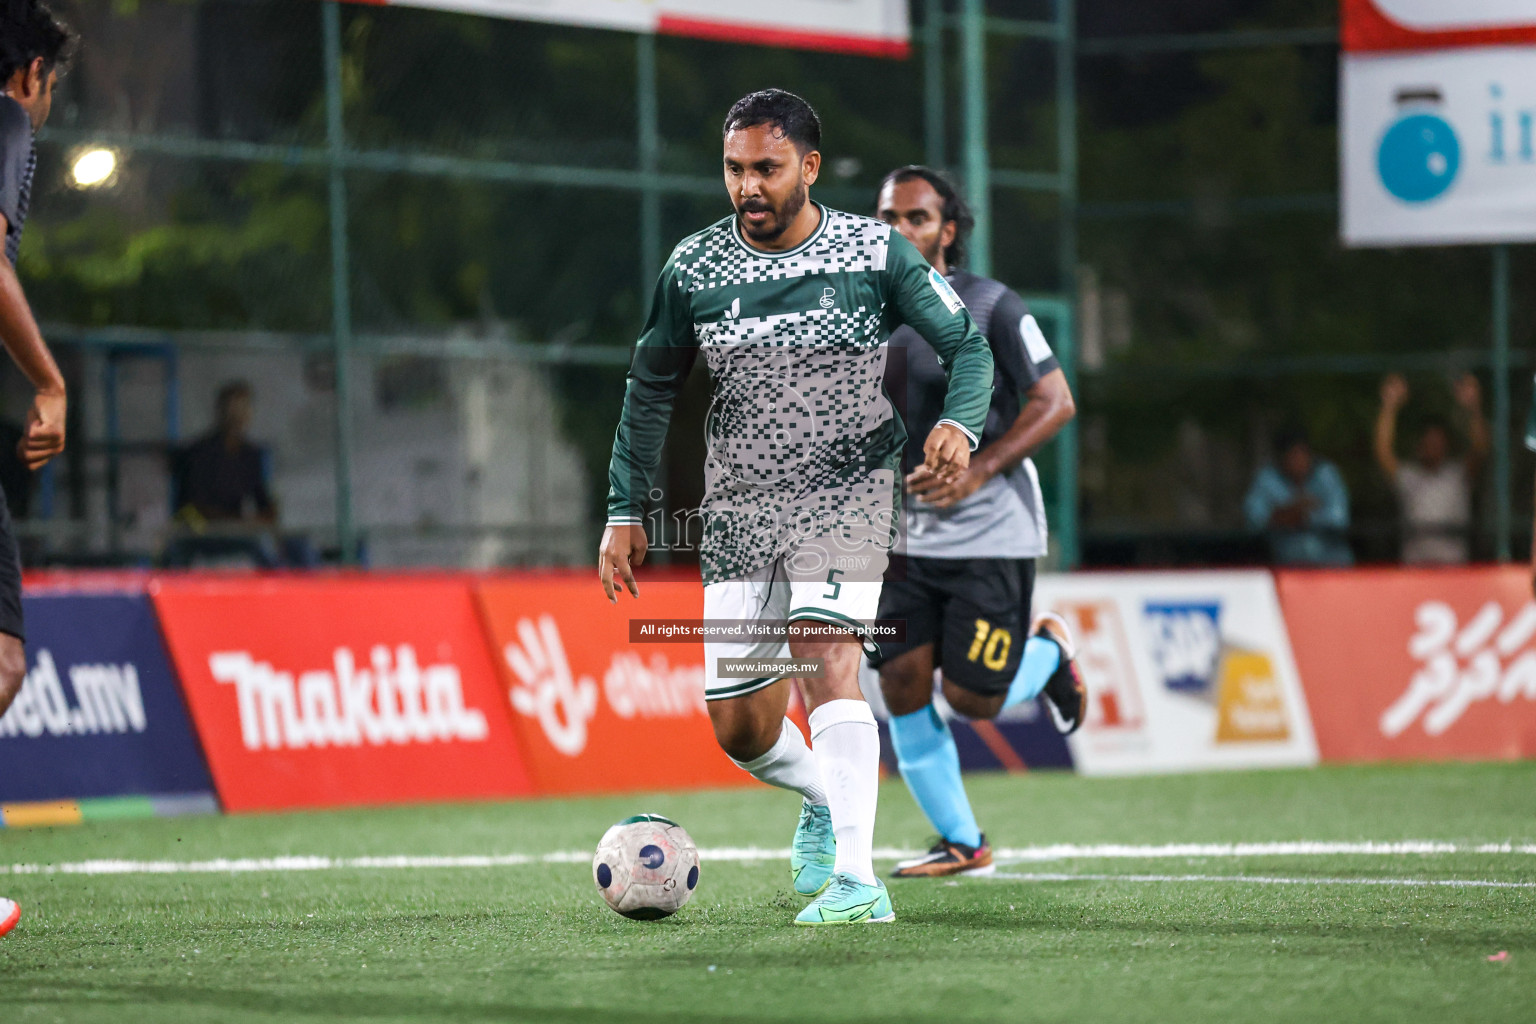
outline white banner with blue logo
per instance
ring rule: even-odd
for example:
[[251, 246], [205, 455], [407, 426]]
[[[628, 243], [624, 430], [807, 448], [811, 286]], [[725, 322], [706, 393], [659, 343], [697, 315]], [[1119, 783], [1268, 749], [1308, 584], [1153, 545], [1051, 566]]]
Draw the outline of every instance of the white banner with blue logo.
[[1536, 46], [1515, 45], [1347, 55], [1343, 61], [1341, 89], [1341, 216], [1344, 242], [1353, 246], [1437, 245], [1536, 241]]
[[1312, 765], [1318, 758], [1309, 710], [1297, 671], [1272, 576], [1262, 571], [1171, 573], [1093, 573], [1041, 576], [1035, 592], [1034, 611], [1054, 611], [1067, 621], [1077, 644], [1077, 665], [1089, 693], [1089, 711], [1084, 726], [1067, 741], [1077, 770], [1094, 775]]

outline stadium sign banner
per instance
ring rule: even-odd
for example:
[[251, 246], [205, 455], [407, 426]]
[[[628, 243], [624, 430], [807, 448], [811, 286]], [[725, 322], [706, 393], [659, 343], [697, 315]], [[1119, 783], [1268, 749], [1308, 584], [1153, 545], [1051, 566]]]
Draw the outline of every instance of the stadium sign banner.
[[1510, 759], [1536, 757], [1536, 605], [1531, 602], [1529, 569], [1514, 566], [1412, 570], [1397, 569], [1279, 573], [1279, 592], [1305, 686], [1312, 699], [1313, 723], [1324, 761]]
[[608, 793], [750, 784], [751, 780], [717, 747], [704, 698], [704, 652], [700, 643], [631, 643], [631, 617], [697, 619], [702, 613], [702, 587], [696, 578], [686, 581], [641, 580], [641, 600], [622, 595], [617, 605], [608, 604], [591, 572], [519, 575], [485, 582], [475, 588], [506, 702], [516, 723], [525, 760], [540, 794]]
[[1344, 0], [1340, 130], [1342, 235], [1347, 245], [1380, 246], [1516, 242], [1536, 240], [1536, 6], [1528, 0]]
[[691, 37], [755, 45], [819, 50], [880, 57], [906, 58], [910, 53], [908, 16], [906, 0], [780, 0], [770, 5], [733, 0], [385, 0], [395, 5], [447, 9], [488, 16]]
[[224, 808], [245, 811], [529, 795], [533, 791], [495, 679], [468, 580], [439, 577], [291, 577], [160, 578], [150, 589]]
[[211, 803], [212, 783], [180, 693], [148, 598], [141, 594], [27, 595], [23, 600], [27, 632], [28, 675], [19, 696], [0, 722], [0, 803], [58, 801], [113, 797], [144, 796], [186, 804], [194, 796]]
[[1091, 709], [1082, 728], [1068, 740], [1076, 769], [1094, 775], [1312, 765], [1318, 760], [1307, 703], [1294, 663], [1272, 577], [1266, 572], [1244, 572], [1043, 575], [1036, 589], [1035, 611], [1053, 610], [1067, 619], [1077, 638], [1079, 666], [1090, 694]]

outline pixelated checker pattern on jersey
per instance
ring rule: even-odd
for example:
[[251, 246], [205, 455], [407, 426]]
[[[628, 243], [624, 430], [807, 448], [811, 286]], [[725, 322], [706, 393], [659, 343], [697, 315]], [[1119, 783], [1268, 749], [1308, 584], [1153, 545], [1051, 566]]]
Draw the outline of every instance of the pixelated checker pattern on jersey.
[[[734, 239], [729, 221], [686, 242], [673, 257], [686, 292], [771, 281], [804, 280], [786, 301], [787, 311], [770, 315], [694, 323], [695, 331], [715, 383], [708, 428], [701, 559], [706, 582], [742, 578], [833, 535], [886, 538], [892, 531], [898, 500], [895, 469], [900, 453], [891, 430], [881, 430], [895, 416], [882, 386], [885, 371], [884, 302], [880, 281], [869, 279], [884, 270], [890, 228], [869, 219], [829, 211], [826, 229], [803, 252], [787, 257], [756, 256]], [[867, 275], [855, 295], [839, 294], [837, 306], [823, 309], [817, 277], [830, 273]]]
[[672, 261], [683, 282], [684, 290], [689, 292], [830, 273], [881, 272], [885, 269], [890, 227], [878, 221], [826, 209], [827, 222], [819, 235], [801, 252], [792, 257], [767, 257], [750, 252], [735, 235], [734, 219], [730, 219], [685, 241], [673, 252]]

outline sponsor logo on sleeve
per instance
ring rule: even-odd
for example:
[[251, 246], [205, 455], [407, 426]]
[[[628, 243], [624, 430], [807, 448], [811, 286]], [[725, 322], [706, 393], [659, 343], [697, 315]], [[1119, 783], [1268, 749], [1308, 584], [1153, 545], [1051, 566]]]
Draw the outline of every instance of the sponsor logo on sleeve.
[[935, 269], [930, 269], [928, 276], [929, 282], [935, 292], [951, 314], [955, 313], [964, 307], [964, 303], [946, 279]]
[[1053, 353], [1038, 323], [1032, 314], [1025, 314], [1020, 322], [1019, 328], [1028, 356], [1032, 362], [1038, 364], [1052, 357]]

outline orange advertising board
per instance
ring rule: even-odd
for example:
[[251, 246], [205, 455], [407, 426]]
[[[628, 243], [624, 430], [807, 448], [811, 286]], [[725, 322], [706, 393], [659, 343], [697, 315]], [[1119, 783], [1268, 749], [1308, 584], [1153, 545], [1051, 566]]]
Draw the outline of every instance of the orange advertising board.
[[344, 576], [157, 578], [149, 589], [223, 806], [236, 811], [532, 795], [466, 578]]
[[1529, 569], [1522, 567], [1471, 567], [1417, 570], [1292, 571], [1278, 573], [1279, 592], [1322, 758], [1329, 761], [1441, 759], [1504, 759], [1536, 756], [1536, 605], [1532, 601]]
[[477, 587], [477, 596], [504, 693], [517, 729], [524, 757], [540, 794], [607, 793], [745, 784], [752, 780], [717, 748], [704, 699], [704, 655], [701, 643], [631, 644], [630, 618], [697, 619], [702, 614], [703, 590], [698, 580], [642, 580], [639, 601], [623, 593], [615, 606], [606, 600], [594, 572], [525, 575], [484, 582]]

